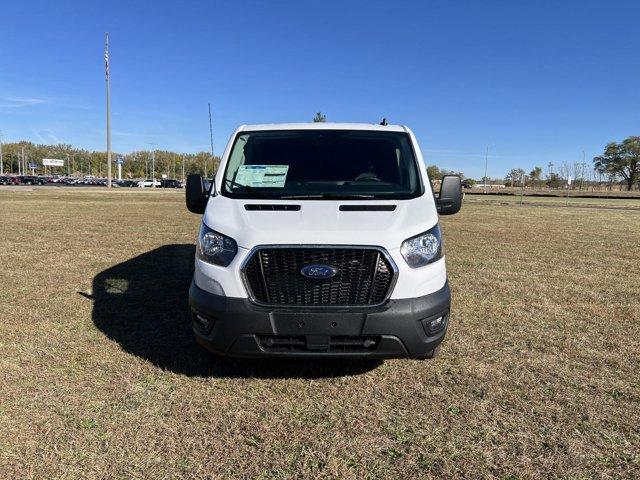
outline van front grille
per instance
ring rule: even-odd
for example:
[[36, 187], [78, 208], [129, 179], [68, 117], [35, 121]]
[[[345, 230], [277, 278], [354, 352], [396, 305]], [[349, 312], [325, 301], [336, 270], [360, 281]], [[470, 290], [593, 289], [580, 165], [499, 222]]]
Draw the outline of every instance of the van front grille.
[[[324, 247], [264, 247], [254, 251], [242, 270], [250, 295], [258, 303], [274, 305], [325, 306], [372, 305], [380, 304], [387, 298], [395, 276], [394, 266], [381, 249], [373, 248]], [[309, 265], [325, 265], [335, 269], [335, 276], [326, 279], [306, 278], [300, 270]]]

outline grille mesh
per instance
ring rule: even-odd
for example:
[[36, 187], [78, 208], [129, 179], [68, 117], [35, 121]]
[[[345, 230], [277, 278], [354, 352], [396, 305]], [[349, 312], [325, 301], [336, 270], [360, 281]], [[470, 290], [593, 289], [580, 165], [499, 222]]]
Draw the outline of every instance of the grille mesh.
[[[371, 305], [381, 303], [386, 297], [393, 280], [393, 269], [386, 258], [377, 249], [331, 248], [315, 248], [266, 248], [255, 251], [245, 266], [244, 273], [253, 297], [260, 303], [283, 305]], [[333, 278], [322, 280], [305, 278], [300, 272], [303, 267], [312, 264], [325, 264], [337, 268], [337, 273]]]

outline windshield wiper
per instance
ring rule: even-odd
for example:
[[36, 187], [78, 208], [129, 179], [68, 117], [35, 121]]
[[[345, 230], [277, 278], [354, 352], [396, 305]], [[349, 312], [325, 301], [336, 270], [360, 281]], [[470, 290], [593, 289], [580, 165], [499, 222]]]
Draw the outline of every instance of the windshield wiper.
[[277, 198], [250, 186], [241, 184], [233, 180], [229, 179], [225, 179], [224, 182], [232, 186], [241, 187], [246, 192], [255, 194], [263, 198], [272, 199]]
[[361, 199], [371, 199], [376, 197], [371, 194], [333, 193], [330, 193], [322, 192], [324, 193], [310, 194], [299, 194], [283, 195], [276, 198], [283, 199], [333, 199], [338, 200]]
[[357, 199], [371, 199], [375, 198], [375, 195], [371, 194], [346, 193], [323, 193], [321, 198], [332, 199], [342, 200]]
[[319, 199], [323, 198], [323, 194], [291, 194], [289, 195], [282, 195], [277, 198], [281, 199]]

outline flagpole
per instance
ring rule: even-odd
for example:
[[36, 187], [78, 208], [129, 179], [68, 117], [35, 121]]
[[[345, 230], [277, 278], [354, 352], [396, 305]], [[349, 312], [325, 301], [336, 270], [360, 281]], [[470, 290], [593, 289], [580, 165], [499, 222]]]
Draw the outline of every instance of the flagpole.
[[107, 187], [112, 188], [111, 175], [111, 136], [110, 113], [110, 85], [109, 62], [109, 34], [105, 32], [105, 50], [104, 54], [105, 60], [106, 95], [106, 111], [107, 149]]

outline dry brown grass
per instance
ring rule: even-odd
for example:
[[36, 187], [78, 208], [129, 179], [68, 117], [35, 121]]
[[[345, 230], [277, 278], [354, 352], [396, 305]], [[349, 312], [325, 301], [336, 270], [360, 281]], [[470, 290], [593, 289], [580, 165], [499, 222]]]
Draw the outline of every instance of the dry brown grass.
[[521, 196], [519, 193], [514, 195], [500, 195], [488, 193], [489, 194], [467, 194], [464, 200], [468, 203], [487, 203], [499, 205], [513, 205], [525, 204], [531, 206], [545, 206], [583, 208], [620, 209], [640, 211], [640, 198], [636, 197], [625, 197], [621, 196], [614, 199], [580, 197], [570, 195], [568, 201], [566, 197], [554, 196], [547, 197], [527, 195]]
[[640, 300], [638, 290], [640, 263], [640, 211], [531, 207], [468, 203], [459, 215], [443, 219], [449, 272], [454, 296], [454, 318], [439, 359], [429, 362], [395, 360], [377, 364], [218, 360], [199, 350], [191, 338], [186, 313], [186, 295], [198, 218], [186, 212], [179, 192], [97, 192], [86, 190], [44, 189], [31, 192], [0, 190], [0, 478], [178, 478], [182, 477], [317, 478], [637, 478], [640, 474]]
[[[640, 199], [640, 190], [636, 189], [629, 191], [625, 188], [615, 187], [611, 190], [605, 188], [593, 190], [586, 188], [582, 190], [579, 189], [579, 182], [573, 184], [573, 188], [570, 192], [570, 197], [595, 197], [629, 199]], [[532, 188], [530, 185], [525, 188], [525, 195], [540, 195], [558, 197], [566, 197], [566, 189]], [[502, 188], [489, 188], [488, 193], [502, 196], [515, 195], [519, 196], [522, 190], [521, 186], [509, 187]], [[484, 188], [474, 187], [466, 192], [478, 194], [484, 194]]]

